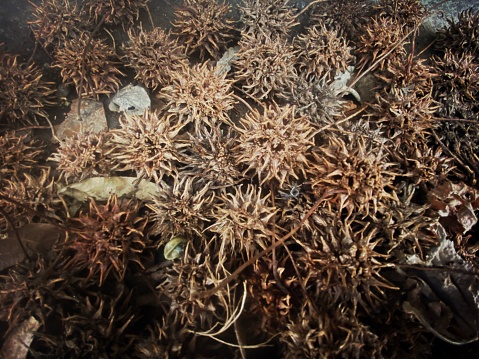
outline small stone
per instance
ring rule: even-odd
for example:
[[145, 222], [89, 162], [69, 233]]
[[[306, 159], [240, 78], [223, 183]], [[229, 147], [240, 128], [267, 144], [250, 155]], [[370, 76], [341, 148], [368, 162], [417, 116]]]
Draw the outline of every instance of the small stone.
[[151, 107], [151, 101], [147, 92], [143, 87], [139, 86], [133, 86], [130, 84], [119, 91], [112, 99], [109, 105], [109, 110], [116, 112], [123, 112], [129, 115], [143, 115], [145, 111]]
[[81, 104], [81, 120], [78, 116], [78, 99], [74, 99], [71, 104], [70, 111], [67, 115], [66, 119], [59, 125], [55, 126], [55, 132], [56, 136], [59, 140], [63, 140], [67, 138], [70, 138], [78, 134], [93, 131], [94, 133], [98, 133], [104, 130], [108, 130], [108, 127], [103, 104], [97, 101], [86, 99], [82, 99]]

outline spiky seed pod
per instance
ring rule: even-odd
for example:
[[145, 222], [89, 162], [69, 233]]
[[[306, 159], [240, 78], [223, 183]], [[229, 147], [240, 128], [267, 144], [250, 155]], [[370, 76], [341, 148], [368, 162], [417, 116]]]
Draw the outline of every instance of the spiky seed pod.
[[90, 198], [89, 209], [78, 216], [70, 219], [70, 226], [72, 230], [71, 236], [66, 243], [66, 248], [73, 251], [72, 257], [68, 264], [70, 268], [84, 269], [89, 271], [88, 278], [98, 275], [98, 285], [102, 284], [111, 271], [117, 280], [122, 281], [130, 265], [134, 262], [143, 268], [141, 254], [149, 244], [149, 240], [145, 237], [144, 230], [147, 223], [147, 218], [141, 216], [139, 212], [140, 206], [136, 200], [124, 201], [119, 201], [116, 195], [111, 195], [105, 205], [100, 205]]
[[334, 307], [327, 311], [323, 308], [331, 308], [324, 304], [319, 314], [304, 305], [297, 317], [290, 321], [286, 330], [280, 331], [280, 341], [284, 346], [283, 357], [287, 359], [303, 358], [382, 358], [381, 352], [384, 344], [370, 326], [363, 324], [352, 310], [344, 306]]
[[333, 189], [335, 193], [329, 202], [335, 212], [341, 212], [344, 208], [349, 213], [360, 213], [365, 215], [377, 213], [379, 207], [387, 203], [389, 196], [388, 189], [392, 188], [396, 175], [395, 170], [396, 164], [388, 162], [385, 150], [370, 143], [362, 137], [353, 137], [349, 143], [340, 138], [330, 137], [328, 143], [316, 149], [313, 153], [314, 159], [310, 161], [311, 168], [309, 177], [313, 183], [313, 190], [317, 193], [325, 193]]
[[319, 80], [309, 81], [303, 76], [300, 75], [295, 78], [290, 87], [278, 94], [278, 97], [283, 99], [291, 105], [295, 106], [297, 116], [307, 116], [311, 122], [321, 125], [329, 124], [333, 122], [335, 118], [340, 117], [343, 113], [344, 102], [335, 92], [334, 88], [325, 81], [325, 78]]
[[432, 131], [438, 127], [438, 122], [433, 119], [437, 106], [430, 94], [423, 96], [416, 96], [414, 92], [406, 94], [399, 90], [396, 94], [376, 93], [376, 103], [371, 105], [373, 122], [378, 125], [383, 134], [387, 138], [392, 158], [396, 162], [400, 165], [415, 184], [424, 183], [432, 184], [445, 177], [452, 168], [450, 161], [442, 153], [441, 148], [434, 150], [430, 145]]
[[[59, 205], [61, 202], [57, 195], [57, 191], [54, 185], [54, 180], [51, 175], [50, 168], [43, 168], [38, 176], [26, 173], [23, 174], [23, 179], [14, 178], [2, 181], [1, 194], [37, 212], [52, 218], [58, 218], [58, 215], [63, 214], [61, 209], [63, 206]], [[38, 221], [39, 218], [23, 207], [7, 201], [1, 201], [3, 210], [10, 216], [10, 219], [17, 228], [27, 223]], [[0, 229], [6, 229], [8, 224], [4, 217], [0, 215]]]
[[57, 269], [52, 267], [50, 271], [46, 271], [46, 267], [49, 267], [51, 263], [41, 257], [36, 260], [21, 263], [9, 269], [8, 272], [0, 276], [1, 283], [0, 292], [0, 306], [2, 309], [0, 313], [3, 322], [8, 322], [9, 327], [7, 333], [14, 330], [23, 321], [33, 315], [37, 317], [41, 322], [45, 323], [49, 313], [58, 303], [62, 301], [61, 297], [70, 285], [66, 280], [65, 276], [59, 273]]
[[[64, 47], [58, 49], [54, 56], [53, 67], [61, 69], [61, 74], [64, 83], [69, 85], [74, 83], [77, 93], [87, 98], [99, 99], [100, 94], [109, 94], [117, 92], [121, 84], [119, 77], [125, 75], [116, 67], [119, 63], [115, 51], [101, 39], [93, 39], [90, 34], [85, 32], [73, 41], [67, 42]], [[81, 79], [83, 75], [83, 84]]]
[[189, 238], [195, 234], [201, 237], [203, 231], [209, 220], [212, 204], [215, 196], [214, 192], [210, 190], [209, 185], [202, 182], [195, 181], [194, 178], [185, 176], [181, 177], [175, 176], [172, 186], [163, 181], [159, 183], [158, 193], [155, 198], [153, 203], [146, 204], [153, 211], [152, 218], [154, 225], [151, 232], [156, 235], [159, 234], [164, 240], [168, 240], [175, 236], [184, 235]]
[[385, 238], [378, 227], [364, 220], [364, 216], [360, 213], [348, 215], [344, 220], [337, 217], [329, 217], [330, 221], [327, 226], [323, 227], [319, 236], [310, 240], [310, 244], [304, 244], [305, 250], [298, 254], [296, 263], [300, 271], [304, 274], [303, 278], [308, 278], [308, 282], [303, 285], [308, 288], [318, 297], [315, 302], [325, 301], [333, 305], [342, 304], [355, 307], [359, 304], [361, 309], [368, 313], [374, 312], [386, 297], [384, 290], [393, 287], [389, 281], [383, 277], [382, 269], [389, 266], [387, 261], [390, 255], [381, 251]]
[[135, 69], [136, 73], [135, 79], [139, 80], [147, 87], [155, 90], [160, 87], [170, 84], [174, 73], [178, 72], [182, 73], [189, 64], [182, 47], [171, 37], [169, 33], [160, 28], [155, 28], [151, 31], [145, 31], [140, 27], [139, 33], [132, 29], [128, 29], [129, 44], [126, 48], [126, 58], [129, 65]]
[[419, 24], [423, 20], [426, 15], [426, 9], [420, 0], [380, 0], [378, 5], [375, 7], [375, 11], [384, 17], [388, 17], [392, 19], [396, 22], [405, 26], [406, 31], [410, 30]]
[[348, 39], [355, 40], [364, 25], [371, 16], [372, 8], [371, 4], [369, 0], [326, 0], [313, 5], [309, 18], [309, 26], [323, 22], [328, 28], [339, 28], [343, 30]]
[[106, 175], [110, 174], [113, 169], [111, 162], [106, 155], [107, 148], [106, 146], [107, 136], [106, 132], [94, 133], [93, 131], [77, 133], [74, 137], [68, 138], [61, 142], [59, 148], [51, 155], [50, 160], [58, 162], [57, 170], [61, 172], [61, 176], [67, 183], [71, 180], [76, 181], [80, 181], [91, 176]]
[[234, 22], [228, 15], [232, 7], [225, 2], [219, 3], [215, 0], [185, 0], [182, 6], [175, 11], [175, 19], [172, 24], [176, 28], [174, 32], [178, 37], [180, 41], [186, 48], [186, 52], [189, 56], [194, 53], [199, 52], [200, 59], [204, 59], [208, 53], [213, 59], [217, 59], [233, 36], [232, 33]]
[[416, 58], [410, 55], [406, 58], [396, 57], [392, 58], [388, 65], [384, 68], [382, 72], [374, 74], [387, 86], [382, 88], [396, 96], [415, 94], [418, 97], [426, 96], [432, 93], [433, 85], [433, 79], [436, 75], [433, 68], [425, 64], [425, 60]]
[[158, 95], [167, 102], [166, 107], [167, 112], [180, 124], [194, 123], [196, 133], [200, 133], [205, 127], [211, 128], [222, 122], [230, 123], [228, 111], [232, 109], [235, 102], [232, 90], [232, 81], [226, 78], [227, 73], [219, 74], [205, 62], [188, 68], [182, 73], [176, 73], [172, 79], [171, 85], [164, 87]]
[[274, 38], [278, 36], [287, 38], [292, 28], [298, 24], [295, 13], [296, 9], [291, 5], [289, 0], [243, 0], [243, 3], [239, 7], [241, 14], [240, 20], [243, 25], [242, 33], [257, 34], [261, 33]]
[[253, 255], [259, 250], [266, 248], [270, 244], [271, 238], [270, 221], [277, 209], [270, 204], [270, 194], [263, 195], [261, 189], [253, 185], [247, 185], [244, 189], [242, 184], [234, 187], [232, 191], [222, 191], [218, 199], [219, 203], [214, 209], [212, 216], [215, 222], [206, 230], [218, 234], [220, 238], [222, 251], [229, 253], [228, 251], [244, 251], [248, 257]]
[[49, 117], [44, 108], [54, 104], [53, 97], [54, 92], [52, 84], [43, 80], [41, 70], [33, 63], [29, 64], [19, 63], [17, 55], [4, 54], [0, 54], [0, 118], [4, 121], [15, 124], [38, 124], [39, 119]]
[[22, 179], [25, 172], [30, 172], [35, 167], [37, 167], [44, 154], [44, 150], [38, 141], [29, 139], [28, 134], [18, 135], [14, 132], [8, 132], [0, 136], [0, 180], [2, 181], [14, 177]]
[[304, 117], [296, 117], [294, 107], [289, 105], [281, 107], [274, 103], [264, 109], [262, 114], [257, 110], [248, 114], [240, 120], [242, 127], [237, 129], [239, 133], [238, 146], [234, 149], [237, 165], [246, 167], [243, 174], [250, 173], [258, 177], [260, 184], [276, 179], [280, 186], [292, 179], [298, 180], [300, 175], [304, 175], [309, 162], [307, 156], [314, 144], [315, 129]]
[[255, 98], [259, 100], [273, 97], [276, 92], [280, 92], [285, 88], [289, 88], [294, 80], [297, 76], [297, 72], [294, 65], [296, 57], [296, 53], [292, 45], [278, 37], [274, 39], [268, 36], [251, 34], [244, 34], [239, 44], [240, 48], [237, 54], [238, 59], [233, 62], [235, 70], [235, 80], [241, 84], [244, 91]]
[[149, 0], [114, 0], [116, 1], [108, 0], [84, 0], [84, 7], [88, 9], [90, 16], [96, 24], [100, 23], [103, 20], [105, 24], [122, 24], [123, 26], [132, 24], [139, 18], [140, 10], [142, 9], [146, 9]]
[[479, 10], [475, 12], [471, 9], [460, 12], [457, 21], [454, 19], [447, 19], [449, 27], [438, 30], [437, 33], [436, 48], [443, 52], [450, 50], [460, 56], [464, 53], [472, 53], [479, 61]]
[[138, 177], [152, 178], [156, 181], [160, 181], [164, 174], [171, 174], [176, 171], [177, 165], [181, 158], [181, 150], [187, 145], [179, 141], [178, 135], [183, 126], [179, 124], [173, 124], [169, 117], [161, 117], [157, 112], [147, 112], [142, 116], [129, 116], [125, 115], [120, 117], [121, 128], [109, 131], [110, 137], [108, 143], [109, 148], [108, 153], [118, 171], [135, 171]]
[[440, 114], [446, 117], [458, 117], [474, 119], [478, 118], [477, 102], [479, 98], [479, 60], [473, 55], [467, 52], [461, 53], [455, 53], [448, 49], [442, 58], [435, 56], [433, 60], [434, 71], [438, 74], [434, 82], [434, 97], [444, 105], [440, 110]]
[[218, 126], [209, 131], [204, 131], [193, 136], [190, 133], [191, 149], [185, 159], [187, 165], [184, 171], [188, 174], [212, 182], [212, 186], [230, 186], [236, 183], [241, 176], [240, 172], [234, 163], [234, 149], [238, 143], [234, 133], [230, 129], [223, 131]]
[[84, 10], [78, 7], [76, 3], [73, 3], [69, 0], [44, 0], [38, 5], [32, 3], [34, 10], [33, 14], [34, 20], [29, 22], [36, 40], [39, 41], [47, 48], [51, 46], [58, 47], [64, 46], [66, 42], [73, 41], [79, 36], [81, 31], [87, 31], [92, 28], [92, 24], [85, 20], [86, 16], [83, 12]]
[[383, 127], [387, 138], [393, 141], [396, 146], [402, 146], [410, 148], [414, 148], [418, 141], [426, 141], [426, 136], [431, 133], [431, 129], [436, 127], [437, 125], [433, 118], [434, 114], [437, 109], [436, 105], [430, 94], [425, 96], [419, 97], [413, 93], [407, 94], [398, 91], [398, 95], [388, 94], [376, 94], [376, 103], [371, 106], [374, 113], [377, 117], [376, 123]]
[[297, 36], [297, 41], [293, 43], [298, 53], [298, 62], [299, 72], [309, 80], [320, 79], [324, 76], [326, 80], [333, 80], [336, 75], [346, 70], [348, 65], [352, 60], [351, 49], [339, 30], [330, 30], [322, 23], [318, 25], [309, 27], [305, 33]]
[[379, 63], [379, 69], [382, 70], [392, 58], [404, 56], [407, 53], [402, 43], [393, 50], [392, 49], [399, 43], [405, 34], [403, 26], [395, 20], [391, 18], [380, 16], [373, 16], [356, 43], [356, 54], [358, 58], [358, 68], [365, 68], [373, 63], [379, 58], [392, 50], [393, 51], [384, 60]]

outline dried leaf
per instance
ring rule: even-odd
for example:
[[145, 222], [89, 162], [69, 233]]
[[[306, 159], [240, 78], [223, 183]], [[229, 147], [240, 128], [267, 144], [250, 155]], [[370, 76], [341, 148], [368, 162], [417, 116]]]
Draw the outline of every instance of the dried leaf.
[[414, 314], [425, 327], [441, 339], [453, 344], [465, 344], [479, 339], [479, 281], [472, 270], [471, 265], [466, 262], [457, 254], [452, 241], [444, 239], [437, 248], [432, 249], [426, 260], [422, 260], [416, 255], [409, 257], [407, 263], [414, 266], [404, 270], [409, 277], [406, 283], [411, 285], [408, 295], [408, 299], [403, 305], [405, 311]]
[[152, 200], [157, 193], [157, 186], [153, 183], [146, 180], [139, 180], [135, 177], [93, 177], [83, 181], [69, 185], [59, 190], [59, 193], [72, 197], [80, 201], [86, 201], [89, 197], [93, 197], [96, 201], [106, 201], [111, 194], [115, 194], [119, 197], [135, 197], [141, 200]]

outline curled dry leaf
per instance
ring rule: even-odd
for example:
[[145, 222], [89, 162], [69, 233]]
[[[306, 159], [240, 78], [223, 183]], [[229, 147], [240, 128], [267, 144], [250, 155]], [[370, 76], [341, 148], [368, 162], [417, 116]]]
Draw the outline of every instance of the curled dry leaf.
[[111, 194], [115, 194], [119, 197], [124, 197], [131, 198], [135, 197], [141, 200], [152, 200], [158, 194], [157, 186], [153, 183], [146, 180], [139, 180], [135, 177], [93, 177], [83, 181], [69, 185], [59, 189], [59, 193], [72, 197], [83, 202], [91, 197], [98, 201], [106, 201]]

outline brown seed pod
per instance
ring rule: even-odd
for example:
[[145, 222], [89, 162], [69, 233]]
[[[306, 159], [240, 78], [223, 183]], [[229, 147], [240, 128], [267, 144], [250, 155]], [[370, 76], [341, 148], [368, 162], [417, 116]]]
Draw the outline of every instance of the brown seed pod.
[[243, 174], [250, 173], [258, 178], [261, 184], [277, 179], [280, 186], [292, 179], [298, 180], [300, 175], [304, 175], [309, 162], [307, 157], [314, 143], [315, 128], [303, 117], [297, 117], [293, 106], [280, 107], [276, 103], [263, 109], [263, 114], [256, 110], [246, 115], [240, 120], [242, 127], [237, 129], [239, 133], [238, 145], [234, 150], [236, 157], [235, 161], [237, 165], [246, 167]]
[[182, 148], [187, 146], [178, 139], [178, 135], [183, 126], [178, 124], [174, 124], [169, 117], [161, 117], [158, 113], [152, 112], [147, 112], [142, 116], [124, 116], [120, 117], [121, 128], [110, 131], [110, 137], [108, 141], [108, 154], [118, 171], [134, 171], [139, 178], [152, 178], [156, 181], [160, 181], [164, 174], [170, 175], [176, 171], [177, 165], [181, 158]]
[[425, 60], [410, 55], [407, 57], [397, 57], [391, 58], [386, 67], [382, 71], [375, 74], [386, 86], [383, 89], [397, 96], [414, 94], [419, 97], [427, 96], [432, 93], [433, 85], [433, 79], [436, 75], [433, 68], [425, 64]]
[[325, 76], [327, 80], [333, 80], [336, 75], [346, 70], [353, 58], [351, 54], [351, 49], [339, 30], [330, 30], [322, 23], [318, 25], [309, 27], [304, 34], [298, 35], [294, 44], [295, 48], [298, 52], [298, 62], [299, 72], [309, 80], [320, 79]]
[[82, 31], [87, 31], [92, 28], [92, 24], [87, 21], [83, 8], [78, 7], [76, 3], [74, 3], [69, 0], [44, 0], [38, 6], [32, 2], [34, 9], [33, 16], [35, 19], [29, 22], [36, 40], [41, 41], [45, 48], [47, 48], [52, 45], [55, 47], [62, 47], [67, 41], [72, 41], [79, 36]]
[[[221, 246], [226, 256], [230, 256], [237, 251], [244, 251], [245, 257], [249, 257], [255, 254], [262, 248], [269, 246], [271, 239], [271, 232], [269, 228], [269, 222], [276, 212], [276, 208], [271, 206], [270, 201], [270, 194], [263, 195], [261, 189], [253, 185], [248, 185], [243, 188], [244, 185], [234, 186], [232, 191], [222, 190], [217, 199], [218, 203], [214, 208], [212, 215], [214, 222], [207, 230], [213, 233], [217, 233], [222, 243]], [[234, 254], [235, 259], [242, 254]]]
[[[119, 76], [125, 76], [117, 67], [119, 63], [115, 51], [102, 40], [92, 38], [89, 33], [83, 33], [74, 41], [67, 42], [64, 47], [58, 49], [54, 56], [55, 58], [53, 67], [60, 68], [63, 81], [67, 85], [74, 84], [76, 88], [77, 93], [86, 98], [98, 99], [101, 94], [109, 94], [117, 92], [121, 84]], [[83, 83], [81, 80], [83, 75]]]
[[297, 72], [295, 66], [296, 53], [292, 45], [279, 37], [273, 38], [264, 35], [244, 34], [239, 44], [240, 48], [237, 54], [238, 59], [233, 62], [235, 70], [235, 80], [241, 84], [243, 90], [250, 95], [259, 100], [270, 98], [284, 89], [291, 87], [293, 82], [297, 76]]
[[381, 15], [381, 16], [391, 18], [397, 23], [405, 26], [405, 31], [409, 31], [419, 24], [423, 20], [426, 15], [426, 9], [420, 0], [380, 0], [378, 5], [375, 7], [375, 11]]
[[168, 240], [175, 236], [183, 235], [189, 238], [195, 234], [201, 237], [204, 229], [209, 220], [208, 217], [210, 213], [215, 193], [209, 189], [209, 184], [202, 181], [195, 181], [194, 178], [185, 176], [175, 176], [171, 185], [163, 181], [159, 183], [158, 193], [153, 203], [147, 205], [153, 212], [152, 219], [154, 223], [152, 230], [153, 235], [161, 235], [161, 238]]
[[126, 53], [125, 58], [130, 66], [134, 68], [136, 72], [135, 78], [148, 88], [155, 90], [159, 87], [163, 87], [170, 84], [175, 73], [182, 73], [189, 64], [182, 47], [171, 37], [169, 32], [165, 32], [163, 29], [155, 28], [151, 31], [145, 31], [140, 27], [139, 33], [132, 29], [128, 30], [129, 44], [126, 48]]
[[31, 172], [34, 168], [38, 168], [40, 160], [44, 157], [44, 148], [37, 141], [29, 139], [29, 135], [18, 135], [14, 132], [8, 132], [0, 136], [0, 180], [8, 179], [14, 177], [22, 180], [24, 173]]
[[47, 118], [47, 114], [44, 108], [54, 104], [53, 97], [53, 84], [42, 80], [42, 75], [41, 71], [34, 63], [28, 64], [21, 63], [18, 59], [18, 56], [7, 54], [0, 54], [0, 119], [4, 121], [15, 124], [38, 124], [38, 120], [42, 118]]
[[[58, 218], [58, 214], [62, 212], [61, 202], [57, 195], [55, 184], [49, 167], [39, 170], [39, 175], [35, 175], [24, 173], [21, 180], [15, 177], [10, 179], [3, 179], [0, 194], [23, 205], [22, 206], [2, 200], [2, 208], [9, 216], [16, 229], [21, 226], [38, 220], [37, 216], [23, 207], [24, 206], [51, 218]], [[3, 231], [9, 226], [4, 217], [0, 215], [0, 227]]]
[[457, 53], [459, 57], [465, 52], [473, 54], [476, 58], [476, 60], [479, 60], [479, 10], [475, 12], [471, 9], [463, 11], [459, 14], [457, 21], [453, 19], [447, 19], [448, 27], [438, 30], [437, 33], [436, 48], [441, 51], [446, 52], [450, 49], [452, 53]]
[[207, 62], [186, 68], [184, 73], [177, 73], [173, 76], [171, 85], [164, 87], [158, 96], [167, 102], [165, 109], [169, 115], [173, 117], [176, 122], [183, 124], [194, 123], [196, 133], [200, 133], [205, 128], [211, 128], [222, 122], [226, 123], [230, 122], [228, 113], [233, 107], [235, 102], [232, 89], [232, 80], [226, 79], [227, 73], [219, 74]]
[[392, 18], [377, 15], [372, 17], [357, 41], [356, 42], [356, 55], [359, 61], [357, 67], [365, 69], [379, 58], [390, 51], [392, 51], [378, 66], [381, 71], [393, 57], [402, 57], [407, 53], [402, 43], [393, 50], [392, 50], [402, 39], [405, 34], [404, 26]]
[[363, 27], [371, 16], [372, 11], [372, 7], [369, 0], [326, 0], [318, 3], [313, 6], [309, 14], [309, 27], [319, 23], [324, 24], [329, 28], [340, 28], [350, 40], [355, 40]]
[[234, 149], [237, 144], [236, 134], [229, 129], [224, 131], [217, 126], [210, 131], [203, 131], [194, 135], [190, 134], [191, 148], [184, 160], [187, 165], [184, 171], [185, 173], [205, 180], [210, 182], [215, 186], [230, 186], [236, 183], [241, 176], [240, 172], [234, 163]]
[[289, 0], [243, 0], [243, 3], [239, 7], [241, 14], [240, 20], [243, 25], [242, 32], [250, 34], [262, 34], [274, 38], [278, 36], [285, 38], [289, 36], [290, 31], [294, 26], [298, 24], [296, 17], [296, 9], [291, 5]]
[[112, 271], [117, 281], [122, 281], [130, 264], [134, 262], [143, 268], [141, 254], [149, 244], [149, 240], [144, 236], [144, 230], [148, 220], [139, 214], [140, 205], [136, 200], [124, 201], [118, 200], [117, 196], [112, 194], [105, 205], [100, 205], [90, 198], [89, 209], [77, 217], [70, 219], [71, 235], [66, 244], [66, 249], [74, 252], [67, 266], [71, 268], [89, 270], [88, 278], [95, 276], [100, 286]]
[[107, 135], [105, 132], [95, 133], [91, 131], [84, 133], [78, 133], [75, 137], [68, 138], [61, 142], [59, 148], [51, 155], [50, 160], [58, 162], [58, 170], [67, 183], [71, 180], [74, 181], [80, 181], [91, 176], [106, 175], [110, 174], [113, 169], [111, 162], [106, 155], [107, 148], [106, 147]]
[[376, 213], [388, 200], [390, 196], [388, 190], [393, 187], [396, 175], [395, 171], [396, 163], [388, 162], [386, 151], [377, 145], [366, 140], [362, 137], [356, 136], [348, 142], [339, 137], [330, 136], [327, 144], [315, 149], [313, 153], [314, 158], [310, 164], [311, 168], [309, 172], [313, 182], [313, 190], [317, 193], [324, 193], [331, 190], [335, 193], [329, 202], [335, 212], [346, 210], [349, 214], [356, 213], [367, 215]]
[[188, 55], [198, 52], [200, 59], [205, 59], [207, 54], [214, 59], [218, 59], [219, 55], [224, 51], [233, 36], [232, 33], [234, 22], [228, 15], [232, 7], [225, 2], [219, 3], [215, 0], [185, 0], [182, 6], [175, 11], [175, 20], [173, 21], [174, 31], [180, 41], [185, 47]]
[[478, 112], [477, 102], [479, 98], [479, 60], [472, 54], [467, 52], [459, 53], [455, 53], [447, 49], [443, 57], [433, 56], [433, 65], [434, 71], [439, 75], [435, 77], [434, 86], [434, 97], [444, 105], [438, 112], [445, 117], [456, 117], [474, 119], [478, 118]]
[[321, 309], [319, 314], [303, 305], [298, 316], [290, 321], [285, 329], [280, 332], [280, 341], [283, 345], [284, 351], [281, 356], [287, 359], [302, 358], [380, 358], [384, 343], [369, 325], [364, 324], [352, 310], [342, 305], [337, 306], [322, 302], [322, 308], [329, 308], [329, 310]]
[[317, 124], [322, 125], [330, 124], [344, 113], [344, 101], [335, 92], [334, 88], [326, 82], [324, 77], [319, 80], [308, 80], [302, 76], [297, 76], [290, 86], [282, 92], [278, 94], [278, 97], [283, 99], [291, 105], [295, 106], [297, 116], [307, 116], [310, 121]]
[[100, 23], [103, 20], [105, 24], [122, 24], [123, 26], [132, 24], [138, 19], [141, 9], [146, 9], [149, 0], [84, 0], [83, 6], [88, 9], [89, 14], [96, 24]]

